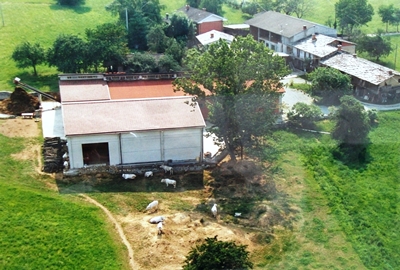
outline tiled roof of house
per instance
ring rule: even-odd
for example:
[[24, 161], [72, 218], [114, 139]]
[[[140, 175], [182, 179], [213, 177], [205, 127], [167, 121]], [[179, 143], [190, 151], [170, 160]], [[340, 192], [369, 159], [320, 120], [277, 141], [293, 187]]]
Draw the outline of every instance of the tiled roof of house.
[[294, 47], [303, 51], [311, 54], [320, 58], [327, 56], [338, 50], [338, 48], [331, 45], [329, 45], [338, 39], [323, 35], [315, 35], [315, 40], [311, 37], [301, 41], [297, 43]]
[[210, 31], [196, 36], [196, 38], [203, 46], [208, 45], [212, 43], [216, 42], [221, 39], [226, 41], [229, 43], [230, 43], [234, 40], [234, 36], [231, 35], [226, 33], [215, 30], [212, 30]]
[[370, 83], [375, 85], [379, 85], [392, 77], [396, 75], [400, 77], [400, 73], [396, 71], [386, 67], [356, 56], [345, 53], [340, 53], [321, 62], [323, 65], [331, 67]]
[[200, 23], [207, 19], [213, 18], [212, 22], [213, 21], [226, 21], [226, 19], [222, 17], [204, 10], [186, 6], [185, 6], [177, 10], [181, 12], [182, 12], [190, 19], [194, 22], [199, 24]]
[[61, 101], [63, 102], [87, 101], [100, 100], [109, 100], [110, 96], [108, 86], [106, 81], [102, 80], [60, 80], [59, 84], [60, 90]]

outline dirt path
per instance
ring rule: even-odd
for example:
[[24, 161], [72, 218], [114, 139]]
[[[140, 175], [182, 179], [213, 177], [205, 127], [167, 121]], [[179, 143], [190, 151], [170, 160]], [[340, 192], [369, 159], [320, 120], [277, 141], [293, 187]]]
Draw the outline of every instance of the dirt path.
[[119, 235], [122, 240], [122, 241], [127, 248], [129, 256], [129, 264], [132, 270], [133, 269], [139, 269], [137, 265], [135, 265], [133, 257], [133, 251], [132, 247], [127, 239], [121, 226], [113, 216], [110, 211], [101, 204], [95, 200], [84, 194], [80, 194], [80, 196], [84, 197], [86, 200], [102, 209], [106, 214], [113, 224], [117, 230]]

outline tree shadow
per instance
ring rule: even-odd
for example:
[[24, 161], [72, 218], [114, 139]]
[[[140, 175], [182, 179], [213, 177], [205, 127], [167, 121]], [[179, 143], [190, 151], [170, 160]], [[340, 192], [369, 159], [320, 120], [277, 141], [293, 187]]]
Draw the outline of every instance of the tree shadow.
[[[22, 71], [18, 73], [14, 76], [20, 78], [22, 83], [32, 86], [43, 92], [59, 92], [59, 81], [58, 74], [51, 74], [34, 76], [32, 72], [26, 71]], [[14, 89], [13, 79], [15, 78], [10, 78], [10, 87], [11, 85]]]
[[78, 5], [79, 6], [69, 6], [56, 4], [52, 4], [51, 6], [50, 4], [50, 9], [55, 11], [62, 10], [73, 10], [75, 13], [80, 14], [84, 14], [89, 12], [93, 9], [91, 7]]

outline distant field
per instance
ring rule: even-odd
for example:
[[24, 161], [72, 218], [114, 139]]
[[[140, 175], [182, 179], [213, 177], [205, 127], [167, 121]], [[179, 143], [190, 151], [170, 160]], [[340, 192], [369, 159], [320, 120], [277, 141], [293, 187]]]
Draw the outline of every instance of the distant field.
[[[86, 0], [85, 6], [74, 8], [68, 8], [57, 5], [55, 0], [0, 0], [2, 12], [2, 20], [0, 23], [0, 46], [1, 50], [0, 57], [0, 91], [5, 90], [12, 90], [14, 87], [12, 83], [13, 78], [17, 76], [21, 78], [25, 82], [45, 91], [58, 91], [57, 69], [41, 65], [37, 69], [40, 76], [36, 78], [32, 76], [32, 69], [20, 69], [16, 68], [14, 61], [10, 58], [13, 50], [16, 46], [24, 41], [35, 42], [40, 42], [44, 48], [49, 48], [60, 33], [83, 35], [85, 30], [106, 22], [115, 21], [116, 17], [111, 16], [111, 14], [105, 10], [105, 6], [113, 1], [111, 0]], [[335, 1], [327, 0], [315, 0], [315, 8], [313, 14], [305, 19], [324, 24], [329, 16], [334, 19], [334, 5]], [[375, 14], [372, 22], [366, 27], [362, 27], [363, 31], [370, 33], [374, 32], [379, 28], [384, 29], [385, 25], [381, 21], [377, 13], [378, 8], [381, 2], [377, 0], [371, 0], [370, 3], [374, 6]], [[245, 20], [241, 11], [225, 6], [223, 6], [224, 17], [228, 19], [227, 24], [243, 23]], [[175, 1], [161, 0], [160, 3], [166, 6], [162, 13], [172, 13], [185, 4], [184, 0]], [[395, 53], [393, 51], [390, 56], [382, 59], [383, 63], [388, 63], [390, 67], [393, 67]], [[383, 4], [391, 4], [398, 5], [397, 0], [388, 0]], [[391, 26], [388, 31], [395, 31], [395, 27]], [[394, 42], [399, 42], [399, 39], [393, 38]], [[395, 66], [399, 69], [400, 63]], [[4, 27], [2, 22], [4, 18]]]

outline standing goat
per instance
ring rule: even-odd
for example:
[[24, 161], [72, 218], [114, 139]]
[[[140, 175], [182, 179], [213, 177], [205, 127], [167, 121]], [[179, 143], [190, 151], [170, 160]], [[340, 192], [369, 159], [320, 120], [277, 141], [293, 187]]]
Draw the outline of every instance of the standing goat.
[[151, 177], [153, 176], [153, 172], [151, 171], [146, 171], [144, 175], [146, 178]]
[[155, 210], [154, 211], [158, 210], [158, 201], [156, 200], [152, 202], [146, 207], [145, 211], [151, 210]]
[[156, 234], [161, 235], [163, 232], [163, 222], [159, 222], [157, 225], [158, 233]]
[[173, 185], [175, 189], [176, 187], [176, 180], [174, 180], [166, 178], [167, 179], [161, 179], [161, 183], [166, 183], [167, 188], [168, 186], [169, 185]]
[[214, 204], [212, 208], [211, 207], [211, 211], [214, 217], [216, 218], [217, 216], [217, 204]]
[[162, 165], [159, 167], [163, 169], [165, 173], [169, 172], [171, 176], [173, 173], [173, 167], [168, 166], [164, 165]]

